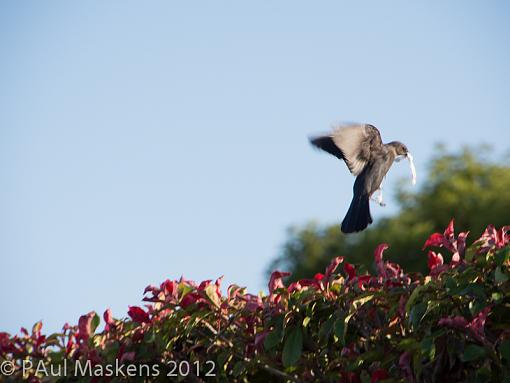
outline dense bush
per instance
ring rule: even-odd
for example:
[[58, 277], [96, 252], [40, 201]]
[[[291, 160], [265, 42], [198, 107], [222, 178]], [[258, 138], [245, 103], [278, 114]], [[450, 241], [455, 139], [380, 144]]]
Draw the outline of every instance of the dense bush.
[[[129, 319], [114, 319], [108, 309], [104, 314], [104, 331], [96, 332], [101, 320], [94, 311], [81, 317], [77, 326], [65, 325], [61, 333], [46, 336], [41, 334], [41, 323], [37, 323], [30, 332], [24, 329], [16, 337], [0, 332], [0, 362], [15, 365], [14, 375], [4, 381], [18, 381], [23, 378], [23, 362], [25, 378], [35, 382], [60, 380], [45, 374], [64, 375], [60, 381], [244, 381], [363, 382], [398, 381], [405, 382], [510, 381], [510, 259], [508, 226], [497, 230], [491, 226], [470, 247], [466, 246], [467, 232], [454, 235], [453, 220], [444, 232], [432, 234], [423, 248], [434, 248], [423, 255], [428, 261], [429, 275], [407, 274], [398, 265], [382, 259], [387, 244], [380, 244], [375, 251], [377, 275], [361, 274], [358, 268], [341, 257], [334, 258], [324, 273], [285, 286], [283, 280], [288, 273], [276, 271], [271, 276], [268, 295], [252, 295], [236, 285], [229, 286], [224, 296], [220, 291], [221, 279], [196, 284], [187, 280], [165, 281], [159, 286], [148, 286], [145, 291], [146, 308], [129, 307]], [[169, 379], [168, 373], [178, 375]]]

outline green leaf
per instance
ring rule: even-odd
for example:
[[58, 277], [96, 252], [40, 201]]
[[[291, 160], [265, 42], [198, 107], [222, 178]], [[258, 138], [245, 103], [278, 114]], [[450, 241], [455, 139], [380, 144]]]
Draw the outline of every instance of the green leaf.
[[473, 259], [476, 255], [476, 250], [473, 248], [471, 247], [466, 249], [465, 258], [466, 261], [469, 262], [473, 260]]
[[303, 327], [307, 327], [307, 326], [309, 323], [311, 319], [308, 315], [307, 318], [306, 316], [303, 320], [303, 324], [302, 322]]
[[227, 371], [228, 363], [232, 358], [230, 351], [223, 351], [218, 355], [217, 360], [218, 365], [219, 369], [220, 372], [224, 372]]
[[40, 332], [42, 328], [42, 321], [39, 321], [35, 323], [32, 328], [32, 333]]
[[422, 319], [436, 309], [440, 307], [441, 302], [437, 301], [429, 301], [427, 305], [427, 307], [426, 311], [422, 317]]
[[153, 328], [149, 330], [144, 334], [144, 343], [154, 343], [156, 339], [156, 336], [155, 329]]
[[476, 299], [473, 301], [469, 302], [468, 306], [471, 313], [474, 316], [481, 312], [487, 305], [487, 302], [484, 300], [486, 299]]
[[413, 363], [412, 361], [413, 371], [415, 376], [421, 376], [423, 369], [423, 365], [421, 362], [421, 356], [419, 352], [413, 354]]
[[334, 330], [335, 336], [337, 336], [340, 340], [341, 345], [345, 347], [345, 341], [346, 327], [345, 318], [343, 317], [338, 319], [337, 319], [334, 325]]
[[416, 340], [413, 338], [406, 338], [399, 342], [399, 348], [400, 348], [406, 351], [411, 351], [415, 349], [416, 349], [417, 345], [418, 345]]
[[277, 328], [276, 328], [270, 332], [269, 333], [264, 340], [264, 349], [269, 350], [275, 347], [280, 343], [282, 334], [281, 335], [281, 330]]
[[356, 269], [357, 273], [357, 275], [364, 275], [369, 274], [369, 270], [367, 268], [365, 264], [355, 264]]
[[365, 296], [354, 300], [352, 303], [351, 307], [352, 307], [356, 310], [358, 309], [366, 303], [374, 298], [374, 296], [372, 293], [371, 295]]
[[473, 344], [469, 344], [465, 349], [463, 354], [460, 359], [464, 362], [468, 362], [476, 360], [481, 358], [485, 356], [486, 355], [486, 351], [483, 347]]
[[[367, 366], [375, 362], [379, 363], [383, 359], [385, 355], [383, 351], [375, 349], [376, 350], [371, 350], [360, 354], [355, 360], [347, 365], [346, 370], [349, 371], [356, 371], [365, 366]], [[370, 382], [370, 374], [368, 377], [368, 382]], [[362, 382], [366, 382], [365, 381], [362, 377]], [[367, 370], [362, 370], [365, 371]]]
[[491, 298], [495, 303], [499, 303], [501, 302], [503, 298], [503, 294], [499, 292], [495, 292], [491, 294]]
[[501, 266], [497, 266], [495, 270], [495, 280], [497, 283], [501, 283], [505, 282], [509, 280], [509, 278], [508, 274], [504, 273], [501, 268]]
[[282, 355], [282, 362], [285, 367], [296, 365], [299, 360], [301, 356], [303, 344], [303, 336], [302, 332], [301, 327], [293, 327], [289, 331], [287, 336], [285, 342]]
[[331, 315], [328, 320], [325, 321], [321, 327], [319, 331], [319, 339], [327, 342], [332, 332], [334, 326], [335, 320], [335, 316]]
[[216, 291], [216, 286], [214, 285], [209, 285], [205, 288], [205, 292], [208, 299], [217, 307], [218, 307], [221, 305], [221, 301]]
[[239, 377], [246, 369], [245, 367], [245, 363], [242, 361], [238, 361], [234, 366], [233, 371], [234, 372], [232, 372], [235, 377]]
[[181, 282], [178, 287], [178, 291], [180, 292], [180, 299], [182, 300], [183, 297], [188, 293], [193, 290], [193, 287], [183, 282]]
[[426, 286], [420, 285], [415, 288], [411, 294], [406, 304], [405, 308], [407, 313], [410, 313], [411, 308], [421, 292], [425, 290], [428, 287]]
[[430, 361], [434, 360], [436, 351], [434, 339], [431, 337], [427, 337], [422, 340], [421, 344], [421, 348], [422, 354], [428, 357]]
[[284, 327], [285, 317], [285, 315], [284, 314], [280, 314], [272, 317], [268, 320], [268, 324], [280, 330], [281, 332]]
[[419, 324], [425, 313], [427, 309], [427, 304], [423, 302], [420, 302], [412, 308], [410, 313], [409, 316], [409, 320], [413, 327], [414, 328], [416, 328]]
[[470, 283], [458, 294], [461, 295], [469, 295], [480, 298], [485, 298], [486, 295], [485, 290], [483, 285], [479, 283]]
[[510, 250], [506, 249], [501, 249], [500, 251], [496, 252], [495, 256], [496, 264], [501, 266], [502, 265], [506, 262], [510, 255]]
[[479, 383], [486, 383], [491, 381], [491, 372], [489, 368], [485, 367], [478, 369], [475, 375], [475, 377], [474, 382]]
[[344, 332], [344, 338], [346, 337], [348, 329], [348, 325], [349, 321], [352, 317], [355, 314], [353, 313], [346, 315], [344, 322], [345, 323]]
[[370, 383], [371, 381], [371, 377], [369, 373], [365, 370], [362, 370], [361, 375], [360, 373], [360, 378], [362, 383]]
[[91, 333], [94, 333], [98, 326], [99, 326], [100, 322], [100, 318], [98, 314], [96, 312], [91, 322]]
[[59, 339], [61, 335], [62, 334], [50, 334], [46, 339], [45, 344], [48, 345], [59, 345], [60, 343]]
[[506, 360], [510, 362], [510, 339], [505, 339], [507, 340], [503, 341], [499, 347], [499, 351], [500, 351], [502, 357], [506, 359]]
[[450, 290], [454, 290], [457, 288], [457, 284], [455, 280], [452, 277], [448, 277], [445, 282], [445, 286], [448, 292], [450, 292]]

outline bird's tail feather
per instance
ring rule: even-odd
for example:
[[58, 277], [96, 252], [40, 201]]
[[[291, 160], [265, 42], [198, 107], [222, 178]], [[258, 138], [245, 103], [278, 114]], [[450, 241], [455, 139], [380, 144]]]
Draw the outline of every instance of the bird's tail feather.
[[368, 225], [372, 223], [372, 218], [370, 213], [369, 200], [368, 195], [355, 195], [353, 198], [348, 211], [342, 223], [341, 228], [342, 232], [347, 233], [351, 233], [361, 231], [365, 229]]

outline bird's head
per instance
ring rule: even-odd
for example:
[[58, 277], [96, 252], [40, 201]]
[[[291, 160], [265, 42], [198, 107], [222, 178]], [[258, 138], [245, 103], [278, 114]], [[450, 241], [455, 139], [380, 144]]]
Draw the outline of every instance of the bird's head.
[[395, 151], [396, 156], [405, 156], [407, 157], [409, 152], [406, 146], [402, 143], [397, 141], [392, 141], [394, 142], [390, 142], [388, 145], [392, 147]]
[[404, 157], [408, 159], [412, 176], [412, 180], [413, 186], [416, 182], [416, 170], [414, 164], [413, 157], [405, 145], [400, 142], [396, 141], [392, 142], [391, 141], [388, 145], [395, 151], [396, 156], [395, 161], [399, 161]]

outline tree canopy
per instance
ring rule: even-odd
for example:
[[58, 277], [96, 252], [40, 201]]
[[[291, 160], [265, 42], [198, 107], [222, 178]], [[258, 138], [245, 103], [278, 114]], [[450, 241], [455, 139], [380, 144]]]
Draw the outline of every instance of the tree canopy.
[[332, 225], [319, 225], [311, 223], [302, 227], [291, 227], [288, 231], [288, 238], [277, 258], [269, 265], [268, 270], [283, 269], [292, 273], [291, 280], [298, 280], [324, 269], [333, 257], [349, 254], [349, 262], [368, 268], [373, 269], [373, 251], [378, 244], [385, 242], [390, 245], [388, 256], [409, 271], [425, 271], [427, 266], [424, 255], [420, 250], [430, 232], [442, 230], [453, 216], [455, 219], [455, 227], [462, 231], [471, 230], [471, 241], [478, 237], [489, 222], [497, 227], [508, 223], [508, 214], [510, 210], [510, 168], [508, 158], [503, 158], [498, 161], [491, 159], [490, 147], [465, 148], [455, 153], [448, 152], [443, 146], [437, 146], [437, 155], [430, 162], [423, 187], [417, 192], [410, 192], [402, 181], [399, 185], [395, 196], [399, 207], [399, 213], [394, 216], [381, 219], [361, 233], [345, 235], [341, 232], [339, 222]]

